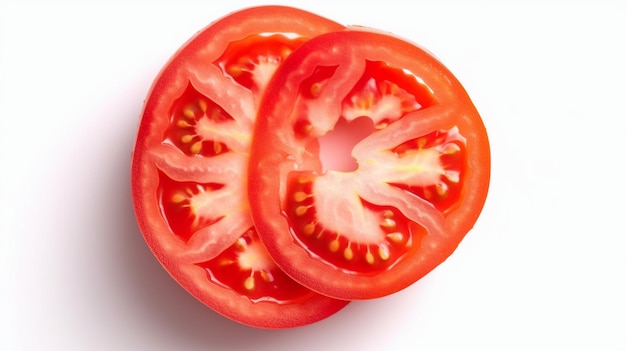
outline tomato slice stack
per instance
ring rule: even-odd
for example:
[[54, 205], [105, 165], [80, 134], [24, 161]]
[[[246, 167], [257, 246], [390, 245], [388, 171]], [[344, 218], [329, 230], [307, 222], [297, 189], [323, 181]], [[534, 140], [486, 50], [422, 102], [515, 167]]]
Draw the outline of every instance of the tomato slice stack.
[[438, 60], [413, 44], [378, 31], [344, 26], [308, 12], [283, 6], [263, 6], [232, 13], [206, 27], [180, 49], [159, 74], [147, 98], [138, 131], [132, 161], [132, 191], [137, 221], [145, 240], [160, 263], [183, 288], [212, 309], [237, 322], [261, 328], [287, 328], [313, 323], [334, 314], [350, 301], [383, 297], [409, 286], [449, 257], [477, 220], [486, 198], [490, 172], [490, 153], [486, 131], [479, 114], [461, 84]]

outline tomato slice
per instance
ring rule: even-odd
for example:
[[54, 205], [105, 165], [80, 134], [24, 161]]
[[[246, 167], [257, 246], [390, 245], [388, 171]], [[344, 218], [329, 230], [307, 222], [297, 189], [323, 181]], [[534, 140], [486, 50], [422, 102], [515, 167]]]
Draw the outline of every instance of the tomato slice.
[[229, 15], [213, 23], [200, 32], [180, 49], [167, 64], [157, 78], [147, 98], [138, 131], [132, 161], [132, 192], [136, 215], [141, 232], [155, 256], [174, 279], [195, 297], [216, 311], [240, 323], [263, 328], [286, 328], [312, 323], [336, 312], [348, 303], [323, 296], [299, 285], [277, 267], [258, 238], [250, 216], [247, 197], [246, 177], [251, 135], [260, 98], [275, 70], [290, 53], [308, 39], [322, 33], [343, 29], [339, 24], [313, 14], [292, 8], [277, 6], [266, 6], [247, 9]]
[[249, 173], [249, 195], [252, 214], [259, 236], [280, 268], [303, 285], [320, 293], [340, 299], [368, 299], [387, 295], [403, 289], [429, 272], [450, 256], [478, 218], [486, 198], [490, 174], [490, 151], [485, 127], [469, 96], [453, 74], [427, 52], [406, 41], [371, 30], [354, 29], [321, 35], [305, 43], [289, 56], [276, 72], [268, 87], [260, 109], [252, 144]]

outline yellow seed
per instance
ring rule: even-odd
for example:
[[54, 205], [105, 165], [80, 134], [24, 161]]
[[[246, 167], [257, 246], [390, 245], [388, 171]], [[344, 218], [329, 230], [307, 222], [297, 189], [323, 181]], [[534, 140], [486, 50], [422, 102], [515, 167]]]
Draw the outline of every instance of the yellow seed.
[[289, 48], [283, 48], [281, 51], [281, 55], [283, 59], [289, 56], [292, 52], [293, 51]]
[[213, 144], [213, 149], [215, 153], [216, 154], [217, 154], [221, 153], [223, 149], [222, 144], [216, 141], [214, 141]]
[[198, 105], [200, 109], [202, 112], [206, 112], [207, 110], [207, 102], [205, 100], [201, 99], [198, 100]]
[[195, 143], [190, 147], [190, 152], [193, 154], [198, 154], [201, 152], [202, 148], [202, 141], [199, 141]]
[[235, 262], [231, 261], [233, 260], [227, 259], [221, 259], [223, 260], [219, 261], [219, 265], [222, 266], [227, 266]]
[[265, 271], [260, 271], [261, 279], [262, 277], [263, 281], [268, 282], [272, 281], [272, 276], [270, 275]]
[[383, 122], [379, 123], [375, 125], [375, 129], [380, 130], [385, 128], [390, 124], [387, 122]]
[[184, 143], [188, 143], [192, 141], [194, 136], [192, 135], [184, 135], [181, 139], [182, 142]]
[[234, 77], [238, 77], [242, 72], [243, 71], [241, 67], [242, 66], [235, 65], [231, 65], [226, 68], [228, 74]]
[[386, 260], [389, 259], [390, 255], [388, 247], [385, 245], [380, 245], [379, 248], [378, 252], [379, 256], [382, 260]]
[[445, 176], [448, 180], [449, 181], [453, 183], [458, 183], [460, 180], [460, 172], [451, 170], [447, 170], [449, 171], [445, 171]]
[[431, 200], [433, 197], [433, 193], [432, 191], [428, 189], [424, 189], [424, 198], [427, 200]]
[[382, 228], [387, 229], [394, 229], [396, 226], [396, 221], [390, 218], [385, 218], [381, 221], [380, 225]]
[[183, 115], [188, 118], [191, 119], [195, 118], [195, 114], [194, 110], [190, 107], [187, 107], [183, 109]]
[[307, 207], [305, 206], [298, 206], [295, 211], [295, 214], [298, 216], [303, 216], [307, 211]]
[[461, 150], [459, 146], [457, 144], [453, 143], [449, 143], [444, 146], [443, 154], [450, 155], [458, 152]]
[[299, 191], [294, 193], [293, 197], [296, 202], [301, 202], [305, 200], [308, 196], [305, 192], [301, 191]]
[[296, 127], [296, 132], [300, 134], [306, 135], [310, 135], [312, 133], [313, 129], [313, 127], [311, 123], [307, 121], [303, 122]]
[[187, 198], [183, 195], [179, 193], [175, 194], [174, 194], [171, 199], [172, 202], [178, 204], [186, 200]]
[[298, 183], [301, 185], [309, 183], [311, 180], [309, 178], [302, 176], [298, 178]]
[[329, 246], [329, 250], [332, 252], [337, 252], [339, 248], [340, 245], [338, 239], [337, 241], [336, 239], [331, 242], [330, 242]]
[[435, 185], [435, 189], [438, 195], [440, 196], [444, 196], [447, 192], [447, 185], [444, 183], [438, 183]]
[[255, 285], [255, 282], [253, 277], [251, 276], [249, 277], [247, 277], [244, 282], [244, 287], [246, 290], [250, 290], [254, 289]]
[[426, 138], [419, 138], [417, 141], [417, 145], [419, 149], [423, 148], [426, 144], [427, 142]]
[[236, 242], [235, 244], [236, 248], [241, 249], [245, 249], [247, 245], [246, 240], [242, 237], [240, 237]]
[[311, 223], [304, 225], [303, 229], [303, 233], [306, 235], [310, 235], [314, 233], [315, 229], [315, 224]]
[[389, 87], [389, 91], [390, 95], [395, 95], [399, 93], [400, 91], [400, 87], [398, 85], [394, 84], [390, 84]]
[[344, 251], [343, 253], [346, 260], [352, 260], [354, 256], [353, 250], [349, 247], [347, 247]]
[[395, 243], [400, 243], [403, 239], [403, 234], [399, 232], [394, 232], [386, 235], [389, 240]]
[[175, 124], [180, 128], [186, 128], [191, 127], [191, 124], [184, 120], [180, 120]]
[[370, 251], [368, 251], [365, 256], [366, 262], [371, 265], [372, 263], [373, 265], [375, 261], [374, 256]]
[[323, 86], [319, 83], [313, 83], [310, 87], [310, 92], [313, 97], [316, 98], [320, 95], [322, 87]]
[[392, 218], [394, 216], [393, 211], [389, 210], [385, 210], [383, 213], [383, 217], [388, 218]]

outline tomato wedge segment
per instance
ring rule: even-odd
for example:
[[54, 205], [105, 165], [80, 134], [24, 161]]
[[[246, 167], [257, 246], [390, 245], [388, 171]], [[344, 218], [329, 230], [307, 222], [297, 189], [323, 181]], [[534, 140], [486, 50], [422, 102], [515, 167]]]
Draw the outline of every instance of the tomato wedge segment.
[[341, 30], [343, 26], [322, 17], [297, 9], [279, 6], [261, 6], [232, 13], [207, 26], [182, 47], [164, 67], [151, 88], [142, 113], [132, 158], [132, 193], [137, 222], [148, 245], [161, 264], [180, 285], [199, 300], [222, 315], [244, 324], [264, 328], [286, 328], [308, 324], [330, 316], [348, 303], [325, 297], [296, 283], [276, 266], [258, 237], [249, 213], [246, 179], [249, 150], [259, 101], [274, 72], [290, 53], [310, 38], [326, 32]]
[[290, 55], [276, 72], [269, 84], [261, 104], [253, 138], [249, 168], [248, 194], [253, 217], [259, 236], [280, 268], [300, 283], [322, 294], [341, 299], [369, 299], [384, 296], [401, 290], [431, 271], [450, 256], [477, 220], [486, 199], [490, 174], [490, 156], [488, 139], [482, 120], [467, 93], [453, 74], [431, 55], [413, 44], [386, 34], [360, 28], [321, 35], [305, 43]]

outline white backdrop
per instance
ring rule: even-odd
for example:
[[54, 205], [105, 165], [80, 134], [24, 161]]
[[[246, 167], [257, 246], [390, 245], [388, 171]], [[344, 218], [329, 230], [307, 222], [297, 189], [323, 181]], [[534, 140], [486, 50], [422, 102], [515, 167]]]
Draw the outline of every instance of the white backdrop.
[[626, 246], [623, 118], [626, 92], [626, 3], [621, 1], [413, 1], [410, 9], [406, 1], [274, 1], [312, 11], [345, 24], [360, 24], [387, 30], [425, 46], [444, 62], [464, 84], [483, 117], [492, 141], [493, 169], [491, 191], [482, 216], [455, 254], [428, 276], [400, 293], [375, 301], [354, 303], [327, 320], [303, 328], [279, 331], [255, 330], [226, 320], [194, 300], [163, 271], [144, 244], [134, 220], [129, 187], [130, 154], [142, 102], [157, 72], [174, 51], [198, 30], [227, 13], [263, 1], [90, 1], [12, 1], [0, 4], [0, 319], [0, 350], [374, 350], [569, 350], [626, 350]]

